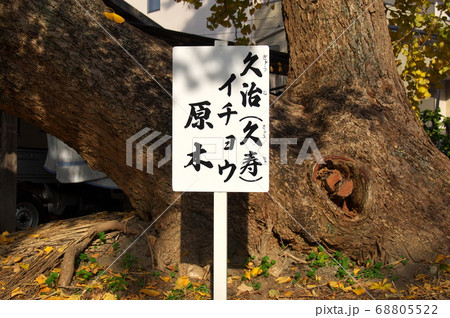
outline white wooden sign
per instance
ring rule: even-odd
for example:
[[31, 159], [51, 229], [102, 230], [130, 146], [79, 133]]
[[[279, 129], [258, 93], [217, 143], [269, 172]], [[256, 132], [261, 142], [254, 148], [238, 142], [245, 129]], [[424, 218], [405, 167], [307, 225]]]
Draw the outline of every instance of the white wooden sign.
[[267, 192], [269, 188], [269, 48], [265, 46], [234, 47], [222, 46], [212, 47], [175, 47], [173, 51], [173, 123], [173, 191], [230, 192]]

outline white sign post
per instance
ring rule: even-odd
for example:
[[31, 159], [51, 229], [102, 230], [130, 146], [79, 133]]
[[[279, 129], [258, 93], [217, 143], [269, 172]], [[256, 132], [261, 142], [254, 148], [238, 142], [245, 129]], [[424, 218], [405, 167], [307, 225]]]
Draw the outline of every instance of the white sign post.
[[227, 263], [226, 229], [227, 223], [227, 192], [267, 192], [269, 188], [269, 50], [267, 46], [232, 47], [224, 46], [212, 47], [174, 47], [173, 54], [173, 156], [172, 164], [173, 178], [172, 182], [174, 191], [214, 192], [214, 299], [226, 299]]

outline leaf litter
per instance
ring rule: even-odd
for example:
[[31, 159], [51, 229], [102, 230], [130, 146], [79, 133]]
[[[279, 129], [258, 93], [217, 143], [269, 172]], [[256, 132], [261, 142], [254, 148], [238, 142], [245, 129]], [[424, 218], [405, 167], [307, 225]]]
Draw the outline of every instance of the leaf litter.
[[[126, 246], [126, 241], [117, 240], [117, 234], [106, 233], [102, 240], [104, 244], [95, 241], [84, 251], [82, 259], [78, 259], [71, 285], [66, 288], [58, 287], [58, 280], [62, 256], [71, 242], [67, 240], [68, 234], [61, 233], [52, 238], [52, 232], [59, 227], [68, 229], [64, 221], [58, 221], [43, 227], [12, 234], [5, 232], [0, 235], [0, 299], [96, 299], [100, 300], [135, 299], [211, 299], [211, 274], [204, 275], [204, 279], [196, 279], [180, 275], [177, 264], [170, 265], [163, 270], [153, 268], [153, 264], [145, 263], [141, 253], [135, 253], [122, 262], [122, 266], [113, 266], [108, 269], [109, 263], [102, 260], [115, 258], [120, 251], [116, 248], [119, 244]], [[357, 278], [357, 282], [348, 277], [336, 277], [336, 266], [330, 263], [325, 266], [319, 262], [324, 260], [315, 257], [317, 268], [312, 267], [306, 260], [311, 255], [299, 254], [289, 263], [277, 263], [265, 256], [260, 263], [254, 257], [240, 268], [228, 268], [228, 299], [370, 299], [366, 291], [370, 293], [377, 299], [450, 299], [449, 255], [439, 254], [427, 263], [436, 270], [432, 273], [417, 273], [415, 280], [406, 283], [401, 289], [396, 286], [396, 278], [388, 273], [380, 280], [377, 270], [402, 266], [403, 259], [381, 266], [367, 265], [349, 267], [348, 271]], [[130, 213], [100, 214], [94, 218], [117, 219], [133, 218]], [[77, 231], [89, 227], [79, 221]], [[148, 249], [148, 244], [144, 242], [142, 249]], [[86, 218], [88, 224], [92, 219]]]

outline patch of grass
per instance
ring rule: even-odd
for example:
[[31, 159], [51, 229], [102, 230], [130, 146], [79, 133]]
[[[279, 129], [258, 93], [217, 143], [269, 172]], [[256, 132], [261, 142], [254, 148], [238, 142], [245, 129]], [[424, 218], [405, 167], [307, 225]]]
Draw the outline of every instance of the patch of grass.
[[276, 264], [276, 261], [274, 260], [270, 260], [268, 256], [264, 256], [266, 257], [263, 257], [259, 266], [261, 269], [262, 270], [261, 275], [268, 277], [269, 275], [268, 271], [272, 266]]
[[185, 295], [184, 291], [180, 289], [174, 289], [173, 291], [172, 289], [166, 299], [169, 300], [179, 300], [184, 299]]
[[108, 277], [106, 280], [107, 285], [108, 289], [112, 292], [116, 292], [125, 290], [127, 287], [128, 283], [126, 279], [127, 276], [124, 274], [120, 274], [120, 276], [116, 276]]
[[344, 256], [343, 254], [338, 251], [336, 251], [333, 255], [332, 264], [338, 266], [338, 267], [337, 271], [335, 275], [337, 278], [341, 278], [341, 279], [347, 276], [349, 271], [353, 268], [355, 264], [349, 260], [349, 258]]
[[296, 284], [300, 279], [301, 275], [299, 272], [296, 272], [294, 276], [294, 279], [292, 281], [292, 285]]
[[106, 241], [106, 236], [105, 232], [101, 232], [99, 233], [98, 234], [98, 238], [100, 241], [100, 245], [104, 244]]
[[[381, 273], [382, 263], [380, 262], [376, 262], [376, 263], [372, 265], [372, 260], [367, 260], [365, 264], [367, 268], [361, 271], [361, 272], [358, 276], [358, 277], [369, 278], [375, 278], [384, 279], [384, 275]], [[393, 267], [392, 265], [391, 270]]]
[[54, 272], [52, 272], [48, 277], [45, 282], [49, 287], [54, 287], [56, 285], [56, 281], [59, 275], [58, 273]]
[[85, 270], [87, 269], [83, 269], [81, 270], [76, 272], [76, 277], [81, 280], [83, 281], [87, 281], [93, 278], [94, 274], [92, 272]]
[[248, 286], [253, 287], [253, 288], [255, 291], [260, 289], [261, 285], [261, 282], [256, 282], [254, 283], [249, 283]]

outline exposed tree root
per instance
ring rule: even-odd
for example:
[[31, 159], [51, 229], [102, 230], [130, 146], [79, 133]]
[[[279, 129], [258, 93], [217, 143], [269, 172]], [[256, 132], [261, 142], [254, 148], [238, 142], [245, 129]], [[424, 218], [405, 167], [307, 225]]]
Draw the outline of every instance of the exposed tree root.
[[86, 249], [91, 242], [97, 235], [99, 233], [104, 232], [117, 231], [122, 231], [126, 233], [136, 233], [121, 222], [113, 220], [95, 226], [88, 231], [86, 235], [81, 238], [76, 242], [74, 242], [71, 246], [67, 248], [61, 265], [61, 272], [59, 281], [59, 285], [63, 287], [67, 287], [70, 283], [72, 279], [75, 265], [75, 261], [78, 256], [82, 251]]

